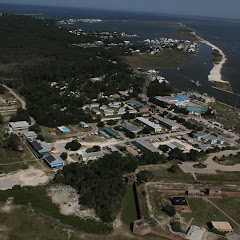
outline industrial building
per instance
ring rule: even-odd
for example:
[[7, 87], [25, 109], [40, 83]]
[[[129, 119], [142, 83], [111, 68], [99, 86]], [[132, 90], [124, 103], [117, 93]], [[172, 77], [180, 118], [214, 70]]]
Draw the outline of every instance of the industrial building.
[[155, 147], [149, 143], [142, 139], [135, 139], [134, 144], [135, 145], [138, 147], [143, 148], [146, 150], [153, 152], [158, 152], [156, 153], [162, 154], [162, 151]]
[[137, 126], [130, 124], [123, 124], [122, 127], [135, 134], [136, 134], [144, 129], [143, 128], [142, 126]]
[[179, 125], [174, 122], [162, 117], [157, 115], [153, 115], [152, 117], [155, 121], [156, 120], [162, 125], [167, 128], [171, 130], [177, 130], [179, 127]]
[[159, 125], [152, 122], [145, 118], [141, 117], [136, 117], [136, 120], [140, 123], [147, 126], [153, 131], [156, 133], [160, 133], [162, 131], [162, 127]]
[[129, 100], [125, 102], [127, 103], [127, 104], [135, 109], [139, 112], [149, 112], [150, 108], [142, 103], [141, 103], [138, 101], [133, 100]]
[[94, 161], [92, 160], [96, 160], [104, 156], [104, 153], [101, 151], [96, 152], [92, 152], [88, 153], [84, 151], [79, 151], [81, 152], [78, 152], [79, 159], [86, 163], [87, 162], [91, 160]]
[[120, 139], [121, 138], [119, 134], [111, 128], [107, 127], [103, 128], [103, 131], [107, 133], [108, 135], [112, 136], [116, 139]]
[[19, 121], [17, 122], [10, 122], [9, 125], [10, 131], [20, 131], [29, 129], [30, 126], [28, 122], [26, 121]]
[[60, 157], [60, 155], [55, 154], [53, 155], [49, 155], [44, 157], [44, 160], [49, 167], [54, 168], [64, 166], [65, 164], [64, 160]]
[[29, 143], [33, 150], [34, 155], [38, 158], [41, 158], [41, 156], [45, 156], [50, 155], [50, 153], [51, 149], [52, 149], [50, 145], [44, 141], [36, 140], [32, 141], [29, 141]]
[[33, 131], [29, 131], [24, 133], [23, 132], [22, 139], [25, 140], [32, 141], [36, 139], [37, 138], [37, 134]]

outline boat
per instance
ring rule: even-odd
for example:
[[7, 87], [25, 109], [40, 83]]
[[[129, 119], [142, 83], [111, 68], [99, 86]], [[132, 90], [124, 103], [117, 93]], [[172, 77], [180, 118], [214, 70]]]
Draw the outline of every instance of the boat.
[[195, 85], [199, 87], [201, 87], [201, 85], [199, 81], [197, 81], [191, 80], [191, 82]]

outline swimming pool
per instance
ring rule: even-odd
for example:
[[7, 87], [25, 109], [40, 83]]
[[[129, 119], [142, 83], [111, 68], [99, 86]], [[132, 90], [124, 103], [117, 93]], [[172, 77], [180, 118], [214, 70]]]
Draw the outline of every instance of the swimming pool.
[[63, 132], [70, 132], [70, 131], [67, 127], [63, 126], [58, 127], [59, 130]]

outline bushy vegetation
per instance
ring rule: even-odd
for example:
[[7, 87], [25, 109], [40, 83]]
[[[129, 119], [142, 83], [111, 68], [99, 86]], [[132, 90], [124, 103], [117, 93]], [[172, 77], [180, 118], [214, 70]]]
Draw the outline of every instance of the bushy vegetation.
[[65, 146], [66, 149], [69, 149], [73, 151], [76, 151], [80, 149], [81, 145], [77, 140], [72, 140], [72, 141], [67, 143]]
[[[9, 15], [5, 14], [0, 19], [1, 30], [0, 31], [1, 38], [0, 59], [0, 64], [13, 64], [18, 65], [5, 76], [15, 80], [7, 83], [12, 87], [16, 87], [19, 91], [26, 99], [28, 112], [36, 120], [38, 124], [50, 127], [69, 124], [77, 124], [81, 121], [90, 122], [94, 121], [91, 115], [80, 108], [86, 103], [90, 102], [94, 98], [98, 98], [99, 93], [101, 92], [108, 96], [122, 90], [132, 89], [136, 94], [141, 93], [144, 82], [144, 78], [136, 75], [126, 63], [124, 63], [121, 57], [126, 51], [125, 47], [101, 48], [90, 48], [72, 47], [73, 43], [93, 42], [97, 39], [90, 34], [78, 36], [69, 33], [67, 29], [63, 28], [58, 28], [55, 20], [47, 19], [38, 19], [28, 16]], [[91, 81], [92, 77], [104, 76], [102, 81]], [[56, 82], [54, 86], [50, 86], [52, 82]]]
[[176, 211], [174, 207], [172, 206], [167, 205], [163, 207], [162, 210], [164, 212], [169, 216], [172, 217], [176, 214]]
[[91, 208], [94, 208], [98, 216], [105, 222], [109, 222], [113, 220], [115, 214], [120, 208], [122, 204], [124, 195], [125, 194], [126, 184], [122, 176], [123, 173], [131, 172], [135, 170], [138, 165], [137, 160], [133, 157], [123, 157], [118, 153], [114, 153], [110, 155], [106, 155], [102, 158], [97, 161], [88, 164], [74, 163], [66, 166], [57, 174], [56, 179], [57, 182], [65, 184], [70, 185], [78, 191], [79, 195], [79, 203]]
[[148, 182], [153, 179], [154, 175], [152, 172], [145, 170], [140, 171], [137, 175], [137, 181], [140, 183], [144, 183]]
[[147, 93], [148, 97], [152, 98], [156, 96], [167, 96], [171, 94], [176, 92], [176, 91], [172, 86], [167, 83], [163, 82], [164, 83], [159, 83], [159, 81], [155, 80], [150, 83], [148, 89], [147, 88]]

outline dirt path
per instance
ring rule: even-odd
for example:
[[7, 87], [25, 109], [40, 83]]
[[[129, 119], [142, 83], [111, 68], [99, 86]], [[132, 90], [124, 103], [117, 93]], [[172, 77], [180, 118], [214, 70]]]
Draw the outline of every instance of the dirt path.
[[10, 88], [7, 86], [3, 84], [1, 84], [2, 86], [6, 88], [9, 92], [17, 98], [21, 104], [23, 109], [26, 109], [26, 102], [20, 97]]
[[202, 198], [211, 204], [216, 208], [227, 217], [239, 227], [240, 227], [240, 224], [233, 219], [221, 209], [209, 199], [207, 198]]

